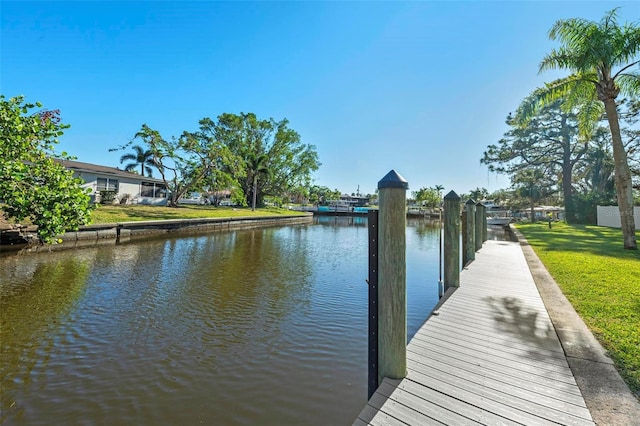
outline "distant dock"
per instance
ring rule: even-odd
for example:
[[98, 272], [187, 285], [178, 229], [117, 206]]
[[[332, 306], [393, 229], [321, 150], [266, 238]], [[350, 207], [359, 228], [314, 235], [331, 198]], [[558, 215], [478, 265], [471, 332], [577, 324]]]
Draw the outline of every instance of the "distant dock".
[[[316, 216], [353, 216], [360, 217], [358, 216], [366, 217], [369, 210], [376, 210], [368, 207], [350, 207], [352, 208], [329, 206], [309, 207], [295, 208], [298, 210], [311, 213]], [[407, 217], [414, 218], [438, 219], [440, 215], [425, 210], [420, 212], [409, 210], [407, 210]]]

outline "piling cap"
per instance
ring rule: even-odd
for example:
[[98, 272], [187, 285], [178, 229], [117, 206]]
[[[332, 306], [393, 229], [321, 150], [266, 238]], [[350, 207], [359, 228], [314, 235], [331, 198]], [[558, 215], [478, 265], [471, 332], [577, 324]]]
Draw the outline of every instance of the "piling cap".
[[476, 203], [473, 199], [469, 199], [465, 204], [466, 205], [475, 205]]
[[389, 188], [395, 188], [408, 189], [408, 182], [399, 174], [395, 170], [391, 170], [389, 173], [378, 182], [378, 189]]
[[476, 206], [480, 206], [485, 207], [483, 203], [479, 202], [478, 203], [477, 201]]
[[446, 196], [445, 194], [444, 200], [460, 200], [460, 198], [452, 189]]

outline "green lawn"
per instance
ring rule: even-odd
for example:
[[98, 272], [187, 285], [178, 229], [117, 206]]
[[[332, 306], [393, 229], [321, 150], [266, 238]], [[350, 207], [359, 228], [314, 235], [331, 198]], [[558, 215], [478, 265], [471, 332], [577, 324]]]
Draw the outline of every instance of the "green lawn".
[[203, 218], [231, 217], [246, 216], [262, 216], [303, 214], [305, 213], [279, 208], [264, 208], [253, 211], [249, 208], [215, 207], [210, 206], [188, 205], [177, 207], [168, 207], [141, 205], [99, 205], [92, 213], [93, 224], [98, 224], [122, 222], [155, 220], [174, 219]]
[[630, 387], [636, 393], [640, 391], [640, 251], [624, 250], [621, 230], [594, 226], [569, 225], [555, 222], [551, 230], [546, 223], [518, 224], [517, 226], [581, 317], [611, 356], [622, 376]]

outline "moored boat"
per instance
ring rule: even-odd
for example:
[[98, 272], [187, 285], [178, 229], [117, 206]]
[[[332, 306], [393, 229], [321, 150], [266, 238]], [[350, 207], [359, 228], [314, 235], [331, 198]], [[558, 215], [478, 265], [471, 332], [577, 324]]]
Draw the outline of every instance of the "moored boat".
[[504, 210], [506, 211], [495, 211], [487, 212], [487, 225], [506, 225], [514, 221], [514, 219], [510, 211]]

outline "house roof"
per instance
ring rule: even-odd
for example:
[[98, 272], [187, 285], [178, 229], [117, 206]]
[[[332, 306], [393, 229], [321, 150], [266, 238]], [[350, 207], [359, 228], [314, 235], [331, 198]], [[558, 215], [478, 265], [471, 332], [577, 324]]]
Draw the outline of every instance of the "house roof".
[[143, 176], [117, 168], [75, 161], [59, 159], [56, 160], [66, 168], [75, 172], [87, 172], [117, 177], [135, 178], [146, 181], [157, 182], [163, 182], [161, 179], [151, 178]]

